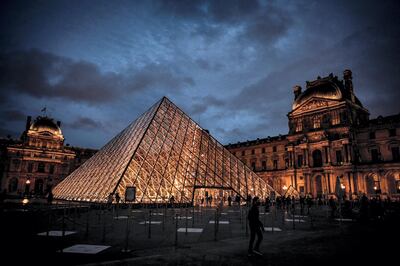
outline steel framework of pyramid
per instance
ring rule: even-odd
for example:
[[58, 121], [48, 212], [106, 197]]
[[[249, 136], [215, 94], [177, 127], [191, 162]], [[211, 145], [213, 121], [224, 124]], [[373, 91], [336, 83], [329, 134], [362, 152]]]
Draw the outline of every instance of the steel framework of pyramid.
[[125, 192], [127, 187], [135, 187], [136, 195], [135, 202], [148, 203], [161, 203], [168, 202], [172, 195], [176, 203], [193, 203], [208, 190], [216, 190], [227, 192], [232, 196], [239, 195], [243, 198], [251, 196], [267, 197], [273, 189], [230, 152], [217, 141], [167, 98], [164, 97], [116, 136], [93, 156], [56, 186], [53, 191], [55, 198], [68, 200], [102, 202], [106, 202], [109, 195], [118, 193], [124, 201]]

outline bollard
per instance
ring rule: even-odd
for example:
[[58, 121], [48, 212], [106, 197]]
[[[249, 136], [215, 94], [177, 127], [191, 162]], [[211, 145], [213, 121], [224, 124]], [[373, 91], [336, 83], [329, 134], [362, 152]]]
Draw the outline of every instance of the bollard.
[[185, 214], [186, 214], [185, 229], [185, 235], [187, 235], [188, 231], [188, 209], [186, 206]]
[[175, 247], [179, 246], [178, 245], [178, 214], [175, 214]]
[[62, 222], [62, 236], [64, 239], [65, 233], [65, 211], [66, 211], [64, 207], [63, 211]]
[[151, 218], [152, 214], [151, 216], [151, 210], [149, 210], [149, 223], [148, 236], [149, 240], [151, 237]]
[[214, 241], [217, 241], [217, 223], [218, 225], [217, 216], [217, 209], [215, 213], [214, 226]]
[[192, 227], [194, 227], [195, 212], [195, 206], [193, 202], [192, 216]]
[[292, 216], [293, 226], [293, 230], [295, 230], [295, 206], [293, 206], [292, 211]]
[[[102, 235], [102, 242], [104, 243], [106, 239], [106, 229], [105, 222], [106, 224], [105, 219], [106, 221], [105, 216], [104, 215], [103, 220], [102, 227], [103, 225]], [[102, 208], [101, 213], [103, 216], [104, 214], [104, 210]]]
[[51, 228], [51, 210], [49, 210], [48, 213], [48, 219], [47, 230], [46, 234], [47, 238], [49, 236], [49, 232]]
[[123, 250], [121, 251], [125, 253], [131, 252], [130, 251], [128, 248], [129, 246], [129, 236], [130, 232], [129, 227], [129, 221], [131, 217], [132, 210], [129, 211], [129, 209], [129, 205], [128, 207], [128, 212], [129, 212], [128, 215], [126, 226], [126, 233], [125, 246]]
[[246, 206], [246, 214], [245, 218], [246, 222], [246, 229], [245, 234], [247, 238], [248, 235], [248, 219], [247, 218], [248, 214], [248, 210]]
[[276, 214], [276, 209], [274, 205], [273, 207], [273, 212], [272, 213], [273, 217], [271, 218], [272, 222], [271, 221], [272, 230], [272, 234], [274, 231], [274, 226]]
[[242, 208], [240, 208], [240, 216], [241, 228], [244, 229], [243, 219], [243, 215]]
[[89, 232], [89, 208], [87, 209], [86, 222], [86, 228], [85, 237], [88, 238]]
[[162, 228], [163, 233], [165, 231], [165, 227], [166, 217], [166, 203], [165, 205], [163, 217]]

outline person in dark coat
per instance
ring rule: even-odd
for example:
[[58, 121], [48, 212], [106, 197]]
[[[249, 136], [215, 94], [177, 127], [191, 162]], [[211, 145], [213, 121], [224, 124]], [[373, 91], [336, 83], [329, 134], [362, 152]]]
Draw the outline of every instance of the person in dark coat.
[[[259, 211], [258, 207], [260, 204], [259, 198], [258, 197], [254, 197], [252, 202], [252, 206], [248, 214], [249, 225], [250, 229], [250, 240], [249, 244], [248, 253], [250, 255], [254, 254], [258, 255], [262, 255], [262, 254], [259, 249], [262, 239], [263, 241], [263, 236], [262, 231], [264, 231], [264, 227], [262, 223], [259, 218]], [[253, 250], [253, 244], [256, 236], [257, 234], [257, 241]]]
[[54, 196], [51, 190], [50, 190], [47, 197], [47, 202], [48, 204], [52, 204]]

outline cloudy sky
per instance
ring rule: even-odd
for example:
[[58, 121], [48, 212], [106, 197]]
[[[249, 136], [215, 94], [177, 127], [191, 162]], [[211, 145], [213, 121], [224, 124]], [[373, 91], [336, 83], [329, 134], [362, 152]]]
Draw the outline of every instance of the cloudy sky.
[[356, 95], [370, 111], [372, 117], [399, 113], [400, 83], [400, 1], [334, 1], [330, 0], [256, 1], [247, 0], [205, 1], [186, 0], [178, 1], [100, 1], [13, 1], [0, 1], [0, 137], [11, 135], [17, 138], [23, 131], [27, 115], [38, 116], [43, 106], [55, 120], [61, 120], [66, 142], [74, 146], [99, 148], [164, 95], [168, 97], [224, 144], [288, 133], [286, 114], [290, 111], [293, 98], [292, 87], [297, 84], [305, 87], [305, 81], [333, 73], [341, 78], [343, 69], [352, 69]]

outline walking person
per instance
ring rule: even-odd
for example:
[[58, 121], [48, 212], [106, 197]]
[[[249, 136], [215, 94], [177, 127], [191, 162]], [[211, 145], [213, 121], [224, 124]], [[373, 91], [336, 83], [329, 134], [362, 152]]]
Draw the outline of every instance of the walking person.
[[[263, 239], [263, 236], [262, 231], [264, 231], [264, 227], [262, 223], [259, 218], [259, 211], [258, 207], [260, 206], [260, 202], [258, 197], [254, 197], [252, 201], [252, 206], [248, 214], [249, 225], [250, 229], [250, 238], [248, 251], [248, 255], [250, 256], [254, 254], [256, 255], [260, 255], [261, 256], [262, 254], [259, 249], [261, 243]], [[253, 250], [253, 245], [255, 240], [256, 234], [257, 236], [257, 241]]]

